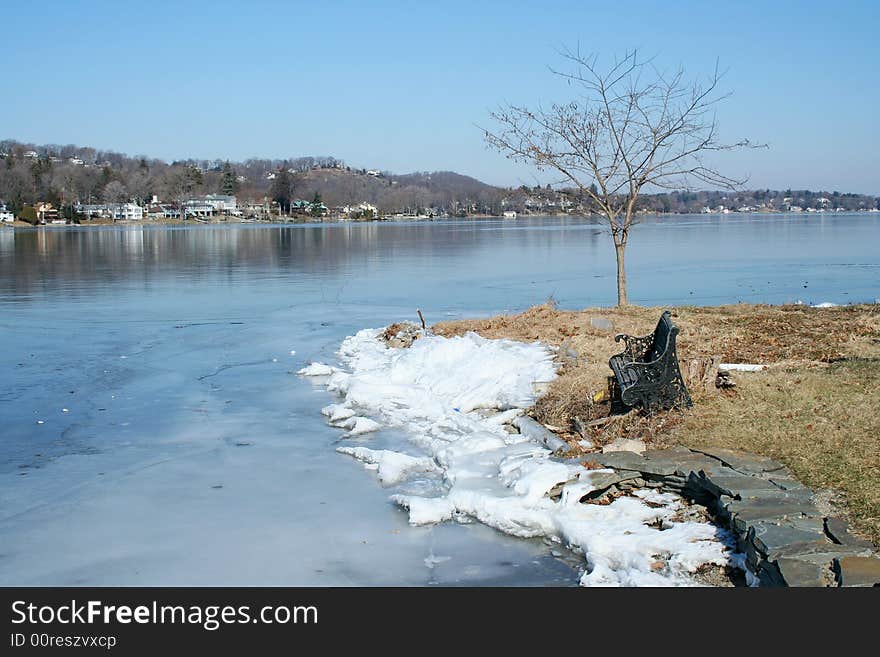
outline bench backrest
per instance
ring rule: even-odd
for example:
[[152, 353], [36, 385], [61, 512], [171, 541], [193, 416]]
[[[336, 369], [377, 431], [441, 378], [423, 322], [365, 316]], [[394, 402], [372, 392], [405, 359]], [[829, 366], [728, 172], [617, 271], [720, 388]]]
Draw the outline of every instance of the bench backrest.
[[666, 354], [668, 346], [674, 349], [674, 343], [670, 344], [670, 341], [675, 339], [675, 333], [677, 333], [677, 327], [672, 323], [669, 311], [664, 311], [655, 330], [654, 335], [653, 343], [646, 358], [651, 361], [656, 360]]

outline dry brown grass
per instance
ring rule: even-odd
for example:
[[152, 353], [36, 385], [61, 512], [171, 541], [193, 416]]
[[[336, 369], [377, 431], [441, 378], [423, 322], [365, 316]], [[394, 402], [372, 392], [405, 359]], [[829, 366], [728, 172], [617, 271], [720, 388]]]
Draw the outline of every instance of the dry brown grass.
[[841, 492], [845, 509], [857, 528], [880, 546], [880, 360], [853, 359], [826, 365], [779, 369], [739, 377], [736, 396], [719, 396], [705, 400], [691, 412], [684, 414], [681, 422], [668, 437], [669, 441], [692, 447], [719, 446], [746, 450], [774, 458], [786, 464], [802, 482], [813, 488], [828, 488]]
[[[821, 309], [798, 305], [772, 306], [738, 304], [714, 307], [668, 307], [680, 331], [677, 343], [680, 359], [720, 354], [725, 362], [776, 363], [787, 361], [819, 361], [852, 356], [880, 356], [880, 305], [868, 304]], [[486, 337], [503, 337], [524, 341], [538, 340], [553, 345], [570, 344], [585, 360], [597, 359], [606, 362], [610, 354], [620, 350], [613, 340], [613, 333], [646, 334], [652, 331], [663, 309], [645, 307], [605, 308], [565, 311], [556, 309], [552, 303], [544, 303], [517, 315], [504, 315], [491, 318], [442, 322], [433, 328], [440, 335], [455, 335], [474, 330]], [[590, 325], [593, 318], [609, 320], [614, 324], [614, 332], [603, 331]]]
[[[675, 410], [650, 417], [630, 413], [625, 419], [576, 433], [574, 428], [609, 415], [609, 403], [592, 399], [607, 388], [608, 358], [622, 349], [613, 339], [615, 333], [643, 335], [652, 331], [663, 309], [635, 307], [560, 311], [549, 302], [516, 315], [441, 323], [433, 328], [437, 334], [449, 336], [474, 331], [486, 337], [544, 342], [559, 347], [560, 376], [535, 405], [534, 414], [539, 421], [559, 429], [577, 454], [576, 440], [586, 435], [599, 447], [619, 437], [638, 437], [657, 447], [675, 444], [740, 448], [775, 458], [789, 466], [809, 486], [839, 490], [847, 513], [861, 531], [880, 543], [880, 305], [861, 305], [822, 309], [799, 306], [759, 306], [747, 305], [669, 308], [679, 329], [678, 354], [682, 361], [719, 355], [723, 362], [761, 363], [771, 367], [762, 373], [734, 373], [737, 386], [732, 392], [708, 392], [691, 386], [695, 407], [688, 411]], [[613, 331], [602, 330], [592, 325], [595, 319], [612, 321]]]

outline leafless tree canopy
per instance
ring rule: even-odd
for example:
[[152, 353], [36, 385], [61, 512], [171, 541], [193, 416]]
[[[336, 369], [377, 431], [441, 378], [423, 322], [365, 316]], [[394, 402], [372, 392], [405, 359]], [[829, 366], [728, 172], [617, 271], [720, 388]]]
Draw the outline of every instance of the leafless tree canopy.
[[[720, 143], [714, 111], [716, 104], [728, 96], [717, 90], [722, 76], [717, 66], [704, 82], [687, 80], [683, 68], [667, 74], [633, 50], [603, 69], [597, 57], [566, 50], [561, 54], [573, 70], [567, 72], [552, 70], [575, 88], [577, 96], [568, 103], [537, 109], [508, 105], [491, 114], [499, 127], [496, 131], [485, 130], [486, 141], [510, 157], [560, 174], [563, 182], [574, 185], [607, 219], [618, 253], [619, 276], [622, 272], [622, 258], [633, 220], [636, 201], [643, 188], [686, 190], [698, 183], [717, 188], [735, 188], [746, 182], [722, 174], [703, 159], [712, 152], [753, 146], [747, 139], [732, 143]], [[624, 277], [622, 303], [626, 302]]]

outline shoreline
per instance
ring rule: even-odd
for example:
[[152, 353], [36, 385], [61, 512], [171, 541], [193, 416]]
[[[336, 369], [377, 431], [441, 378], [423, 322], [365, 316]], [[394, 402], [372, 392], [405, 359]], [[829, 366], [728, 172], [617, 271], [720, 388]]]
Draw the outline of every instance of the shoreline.
[[474, 333], [449, 339], [429, 334], [414, 339], [421, 331], [414, 325], [394, 325], [383, 329], [364, 329], [345, 339], [338, 350], [339, 366], [313, 362], [296, 373], [325, 388], [336, 400], [320, 409], [328, 424], [342, 431], [336, 451], [359, 462], [374, 475], [393, 503], [404, 510], [412, 527], [477, 522], [516, 538], [543, 539], [557, 559], [569, 550], [578, 560], [581, 585], [659, 586], [712, 584], [726, 586], [743, 579], [730, 537], [708, 521], [705, 513], [670, 492], [646, 489], [602, 503], [581, 504], [582, 497], [602, 488], [611, 470], [592, 467], [578, 459], [560, 460], [529, 432], [525, 412], [535, 399], [535, 384], [555, 378], [552, 350], [542, 344], [480, 338]]
[[[332, 217], [315, 218], [311, 217], [282, 217], [266, 220], [253, 218], [243, 220], [239, 218], [221, 219], [212, 218], [207, 220], [155, 219], [111, 221], [104, 220], [59, 224], [31, 224], [17, 219], [12, 224], [6, 223], [0, 224], [0, 228], [29, 229], [60, 229], [88, 227], [125, 226], [202, 226], [255, 225], [270, 226], [312, 224], [413, 223], [440, 221], [496, 220], [513, 223], [523, 219], [560, 218], [592, 220], [598, 225], [603, 225], [602, 216], [597, 214], [543, 214], [521, 214], [514, 218], [506, 218], [500, 215], [473, 214], [462, 217], [454, 216], [425, 217], [421, 216], [388, 216], [380, 218], [362, 219], [351, 219]], [[680, 217], [716, 217], [721, 218], [773, 216], [810, 217], [827, 217], [880, 214], [877, 209], [869, 210], [799, 212], [767, 211], [719, 213], [672, 213], [652, 212], [636, 213], [641, 217], [675, 218]]]
[[[706, 377], [688, 381], [695, 403], [693, 409], [616, 414], [602, 390], [607, 373], [591, 347], [605, 350], [616, 327], [640, 336], [650, 327], [641, 325], [659, 309], [634, 307], [561, 311], [547, 303], [520, 314], [439, 323], [426, 331], [407, 321], [381, 329], [364, 329], [344, 340], [338, 351], [340, 367], [314, 363], [297, 372], [320, 382], [340, 400], [321, 409], [329, 425], [346, 430], [336, 451], [353, 458], [378, 475], [380, 486], [394, 488], [390, 499], [408, 512], [410, 525], [433, 525], [465, 518], [521, 538], [544, 537], [587, 557], [581, 584], [661, 585], [678, 584], [801, 586], [866, 586], [880, 581], [880, 559], [871, 540], [879, 534], [875, 521], [880, 502], [875, 481], [861, 474], [880, 465], [880, 436], [871, 431], [873, 405], [839, 392], [836, 400], [829, 392], [867, 377], [866, 394], [876, 396], [880, 352], [880, 305], [829, 308], [730, 306], [711, 309], [681, 307], [672, 309], [682, 333], [682, 371], [690, 359], [721, 350], [720, 360], [764, 367], [729, 367], [722, 390], [706, 384]], [[402, 429], [415, 449], [372, 449], [372, 434], [387, 427]], [[751, 336], [783, 321], [792, 335], [758, 342]], [[853, 469], [847, 478], [832, 468], [835, 457], [847, 458]], [[814, 330], [825, 328], [830, 350], [809, 340]], [[868, 417], [844, 418], [837, 414], [867, 408]], [[717, 324], [736, 322], [734, 332], [718, 331]], [[799, 413], [808, 413], [812, 423], [801, 429]], [[816, 434], [821, 430], [833, 434], [826, 445]], [[841, 428], [853, 444], [841, 445]], [[751, 430], [767, 442], [749, 441]], [[794, 435], [790, 445], [783, 440], [786, 430]], [[533, 397], [521, 386], [531, 381]], [[823, 413], [830, 422], [819, 429]]]

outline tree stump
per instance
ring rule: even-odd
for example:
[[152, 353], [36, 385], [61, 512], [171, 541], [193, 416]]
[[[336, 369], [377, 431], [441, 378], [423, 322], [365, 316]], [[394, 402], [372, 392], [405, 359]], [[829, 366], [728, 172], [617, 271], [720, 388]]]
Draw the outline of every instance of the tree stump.
[[681, 368], [685, 379], [686, 386], [691, 390], [695, 390], [700, 389], [707, 393], [717, 393], [717, 382], [719, 367], [721, 360], [721, 356], [717, 355], [709, 357], [697, 358], [686, 361], [685, 366]]

